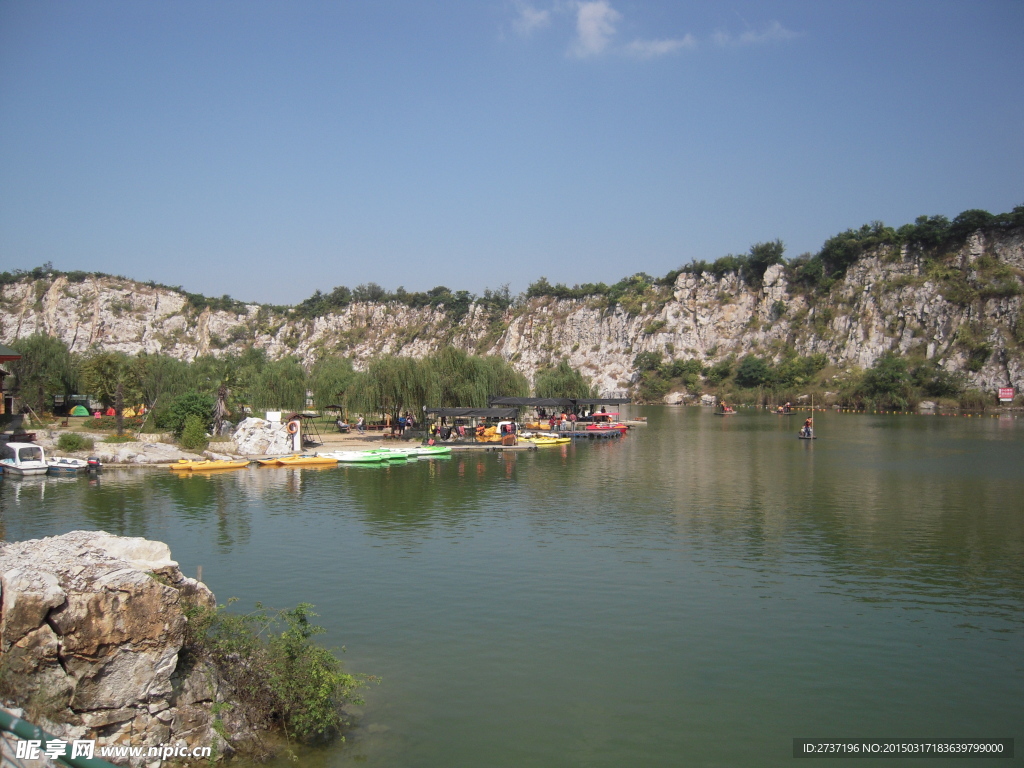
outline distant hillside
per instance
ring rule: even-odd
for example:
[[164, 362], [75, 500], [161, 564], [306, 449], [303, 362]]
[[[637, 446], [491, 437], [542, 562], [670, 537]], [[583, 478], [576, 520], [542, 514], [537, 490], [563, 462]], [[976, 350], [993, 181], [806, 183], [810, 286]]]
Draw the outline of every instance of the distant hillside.
[[565, 359], [592, 378], [603, 392], [620, 392], [634, 386], [651, 360], [698, 360], [708, 365], [753, 354], [774, 363], [794, 355], [821, 355], [838, 372], [869, 367], [887, 352], [932, 362], [943, 371], [963, 373], [970, 385], [986, 391], [1009, 385], [1024, 390], [1024, 321], [1021, 306], [1024, 289], [1024, 207], [1008, 214], [968, 211], [953, 220], [923, 217], [897, 231], [877, 223], [831, 237], [819, 253], [784, 262], [781, 243], [760, 243], [747, 254], [689, 266], [658, 279], [640, 273], [615, 285], [553, 286], [541, 277], [521, 297], [490, 291], [481, 297], [440, 287], [428, 293], [388, 292], [374, 285], [320, 292], [295, 307], [275, 307], [202, 297], [179, 289], [112, 276], [54, 272], [46, 268], [0, 275], [0, 342], [5, 344], [40, 331], [60, 338], [76, 353], [95, 349], [163, 353], [184, 359], [257, 347], [274, 359], [294, 354], [307, 365], [326, 353], [352, 357], [358, 366], [381, 352], [423, 357], [448, 344], [473, 352], [500, 355], [532, 379], [538, 369]]

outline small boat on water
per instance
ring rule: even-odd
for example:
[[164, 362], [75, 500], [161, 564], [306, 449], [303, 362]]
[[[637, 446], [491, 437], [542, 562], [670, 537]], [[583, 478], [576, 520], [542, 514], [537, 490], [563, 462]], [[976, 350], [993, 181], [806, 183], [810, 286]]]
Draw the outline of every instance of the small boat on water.
[[333, 465], [337, 463], [337, 459], [314, 454], [295, 454], [295, 455], [284, 457], [279, 457], [263, 460], [257, 460], [261, 466], [321, 466]]
[[442, 445], [436, 445], [432, 446], [426, 445], [421, 445], [408, 448], [391, 448], [371, 449], [377, 452], [405, 453], [411, 457], [425, 457], [450, 454], [452, 450], [450, 446]]
[[173, 471], [203, 471], [237, 469], [249, 466], [250, 460], [194, 460], [181, 459], [176, 463], [168, 466]]
[[0, 468], [5, 474], [16, 475], [25, 475], [46, 474], [49, 468], [42, 447], [31, 443], [9, 442], [0, 448]]
[[379, 453], [367, 451], [336, 451], [318, 454], [325, 458], [330, 458], [342, 463], [377, 464], [382, 464], [388, 461], [386, 456]]
[[539, 447], [559, 445], [567, 444], [572, 442], [572, 438], [568, 437], [556, 437], [536, 436], [529, 438], [523, 438], [523, 442], [529, 442]]
[[604, 432], [617, 431], [624, 435], [628, 431], [628, 426], [620, 422], [615, 422], [608, 424], [591, 424], [585, 427], [585, 431], [590, 432]]
[[55, 475], [64, 475], [75, 474], [79, 472], [84, 472], [90, 469], [90, 465], [87, 460], [71, 457], [51, 457], [46, 460], [48, 468], [48, 474]]

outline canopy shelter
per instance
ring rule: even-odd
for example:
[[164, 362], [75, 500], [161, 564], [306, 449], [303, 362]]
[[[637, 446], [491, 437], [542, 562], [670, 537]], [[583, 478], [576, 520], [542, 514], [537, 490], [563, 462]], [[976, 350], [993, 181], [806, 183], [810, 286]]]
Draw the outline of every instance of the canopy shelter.
[[599, 405], [615, 405], [626, 404], [630, 402], [630, 398], [592, 398], [590, 399], [574, 399], [573, 403], [578, 406]]
[[574, 400], [567, 398], [541, 398], [519, 397], [497, 397], [493, 396], [489, 398], [488, 402], [491, 407], [498, 406], [521, 406], [530, 407], [561, 408], [572, 407]]
[[518, 408], [495, 408], [427, 408], [426, 413], [437, 417], [452, 418], [473, 418], [480, 419], [484, 418], [497, 419], [516, 419], [518, 415]]
[[1, 344], [0, 347], [0, 362], [7, 362], [21, 359], [21, 354], [14, 350]]

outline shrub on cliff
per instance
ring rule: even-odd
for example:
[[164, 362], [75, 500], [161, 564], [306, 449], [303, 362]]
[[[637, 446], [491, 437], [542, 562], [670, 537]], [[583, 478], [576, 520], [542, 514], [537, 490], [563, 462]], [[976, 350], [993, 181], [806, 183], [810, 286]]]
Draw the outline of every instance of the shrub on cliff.
[[309, 622], [315, 616], [309, 603], [301, 603], [295, 609], [270, 612], [258, 603], [253, 613], [239, 616], [227, 613], [222, 605], [213, 610], [193, 605], [185, 606], [188, 623], [183, 651], [188, 664], [201, 660], [211, 661], [236, 697], [235, 703], [248, 723], [255, 726], [278, 725], [284, 728], [290, 737], [309, 742], [337, 734], [345, 724], [341, 708], [347, 702], [361, 703], [354, 695], [370, 678], [344, 673], [342, 664], [332, 652], [314, 643], [312, 637], [326, 630]]

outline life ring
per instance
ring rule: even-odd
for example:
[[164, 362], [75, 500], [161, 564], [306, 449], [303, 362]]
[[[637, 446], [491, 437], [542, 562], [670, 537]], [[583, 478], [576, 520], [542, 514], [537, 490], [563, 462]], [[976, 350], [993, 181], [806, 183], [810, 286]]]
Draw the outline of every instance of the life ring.
[[294, 420], [288, 422], [287, 427], [287, 432], [290, 434], [297, 434], [299, 427], [299, 423]]

